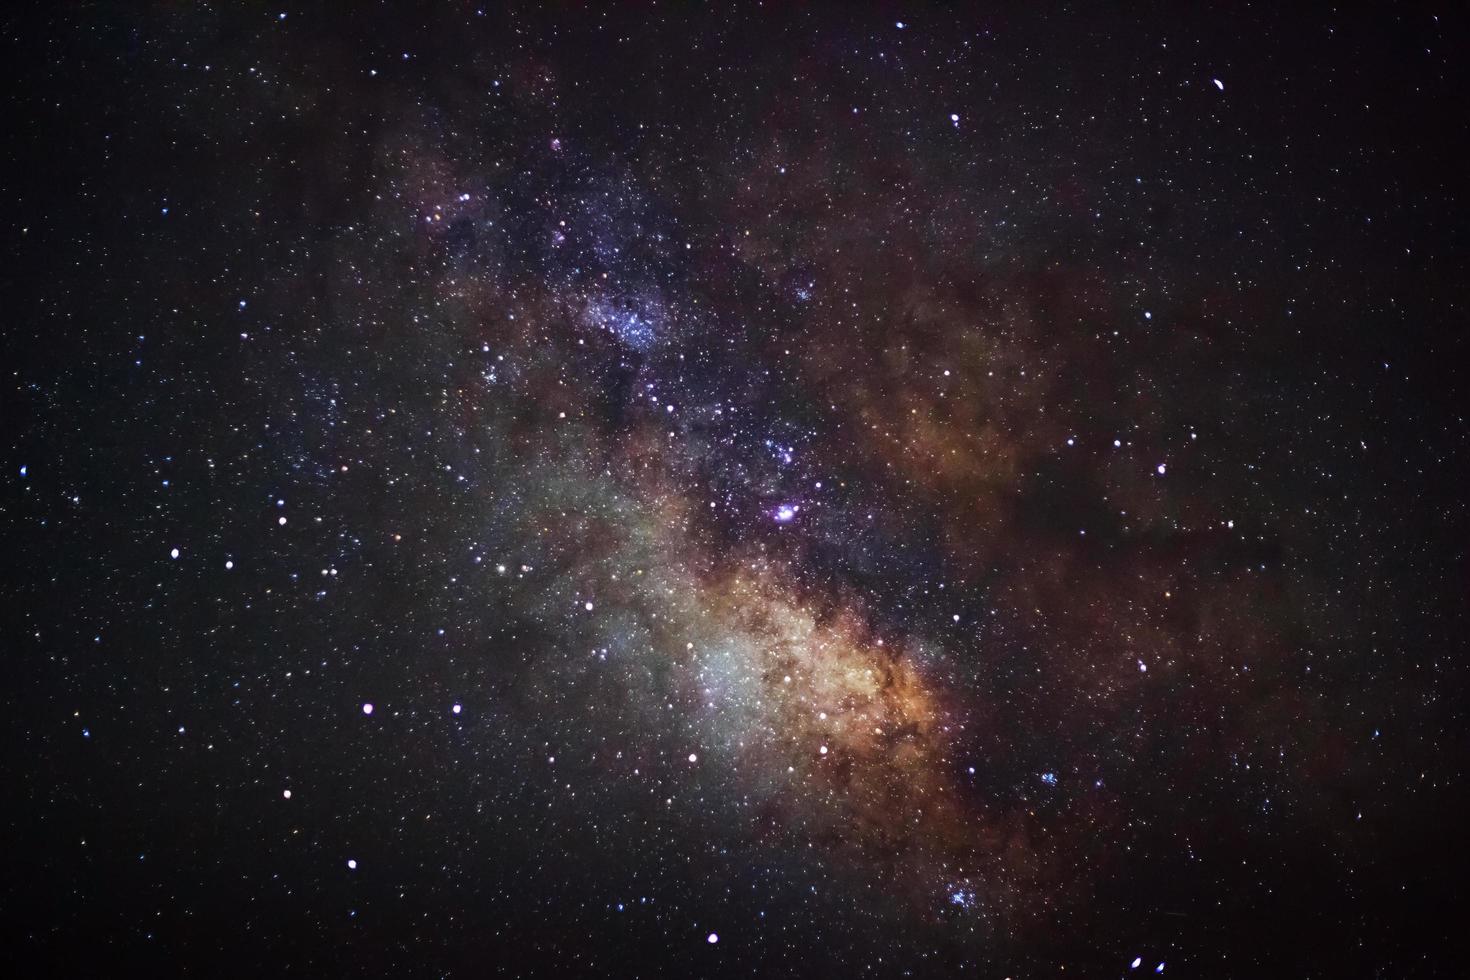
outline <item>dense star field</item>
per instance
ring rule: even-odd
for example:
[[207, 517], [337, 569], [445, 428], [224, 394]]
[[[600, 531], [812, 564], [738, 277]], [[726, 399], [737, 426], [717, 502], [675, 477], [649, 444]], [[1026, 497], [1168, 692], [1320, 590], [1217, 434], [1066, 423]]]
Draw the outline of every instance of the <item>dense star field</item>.
[[76, 975], [834, 977], [1455, 976], [1463, 966], [1465, 779], [1466, 421], [1466, 21], [1463, 11], [1068, 6], [363, 4], [334, 8], [180, 4], [49, 4], [5, 15], [5, 419], [4, 958]]

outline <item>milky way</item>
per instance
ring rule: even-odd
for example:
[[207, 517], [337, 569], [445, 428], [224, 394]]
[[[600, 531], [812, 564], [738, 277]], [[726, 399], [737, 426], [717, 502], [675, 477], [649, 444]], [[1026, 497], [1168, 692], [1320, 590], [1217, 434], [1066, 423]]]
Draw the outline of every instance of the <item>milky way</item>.
[[1133, 13], [726, 7], [544, 10], [449, 4], [435, 11], [90, 7], [39, 12], [6, 25], [20, 118], [8, 157], [9, 468], [8, 947], [55, 969], [457, 976], [1451, 975], [1463, 786], [1464, 502], [1452, 475], [1464, 447], [1465, 214], [1458, 200], [1465, 25], [1428, 14]]

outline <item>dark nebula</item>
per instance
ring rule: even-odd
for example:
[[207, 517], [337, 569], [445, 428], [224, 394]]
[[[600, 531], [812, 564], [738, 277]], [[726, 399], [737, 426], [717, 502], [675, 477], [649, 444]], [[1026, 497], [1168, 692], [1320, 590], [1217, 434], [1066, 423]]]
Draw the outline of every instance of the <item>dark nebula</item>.
[[1464, 968], [1466, 490], [1467, 230], [1466, 16], [1457, 8], [1300, 11], [1296, 5], [513, 5], [365, 3], [300, 7], [183, 3], [42, 4], [6, 15], [4, 357], [6, 599], [4, 954], [22, 976], [1264, 977], [1459, 976]]

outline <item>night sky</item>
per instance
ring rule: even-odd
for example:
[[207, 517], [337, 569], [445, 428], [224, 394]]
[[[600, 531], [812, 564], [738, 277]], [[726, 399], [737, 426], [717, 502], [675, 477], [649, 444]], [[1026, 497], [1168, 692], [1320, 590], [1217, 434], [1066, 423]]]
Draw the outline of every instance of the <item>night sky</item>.
[[1455, 5], [1306, 11], [1298, 4], [738, 5], [360, 4], [315, 7], [177, 3], [50, 3], [4, 14], [3, 531], [6, 550], [0, 900], [4, 961], [79, 975], [828, 977], [1462, 976], [1466, 918], [1466, 410], [1470, 293], [1466, 13]]

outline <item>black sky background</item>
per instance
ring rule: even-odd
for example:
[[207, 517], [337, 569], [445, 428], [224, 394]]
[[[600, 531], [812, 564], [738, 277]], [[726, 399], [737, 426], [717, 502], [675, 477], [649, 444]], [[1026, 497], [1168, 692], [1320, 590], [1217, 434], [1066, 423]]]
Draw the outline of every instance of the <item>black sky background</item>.
[[[3, 951], [22, 971], [215, 975], [1055, 976], [1124, 976], [1134, 955], [1189, 976], [1455, 976], [1464, 951], [1465, 541], [1466, 208], [1466, 18], [1456, 9], [1138, 6], [422, 6], [373, 4], [327, 9], [139, 4], [46, 5], [5, 15], [7, 133], [4, 141], [5, 539]], [[756, 553], [787, 569], [777, 603], [858, 609], [876, 635], [920, 637], [945, 651], [919, 663], [946, 703], [979, 713], [938, 755], [961, 808], [1018, 831], [994, 854], [995, 907], [976, 917], [909, 882], [976, 858], [782, 797], [756, 816], [758, 791], [724, 778], [679, 786], [662, 660], [590, 677], [563, 658], [632, 630], [657, 599], [612, 588], [648, 563], [597, 521], [679, 535], [714, 607], [728, 601], [722, 562]], [[1046, 374], [972, 396], [917, 443], [974, 417], [1000, 418], [1012, 476], [911, 462], [873, 434], [922, 394], [911, 365], [975, 348]], [[646, 353], [584, 334], [574, 312], [602, 261], [669, 333]], [[792, 491], [758, 437], [790, 442], [831, 492], [792, 533], [771, 528], [770, 507]], [[1127, 429], [1145, 477], [1166, 454], [1174, 483], [1159, 496], [1101, 462], [1036, 449], [1042, 434], [1102, 446]], [[746, 423], [692, 422], [667, 439], [639, 390], [651, 378], [681, 407], [742, 403]], [[511, 354], [515, 398], [470, 397], [480, 341]], [[474, 200], [439, 233], [392, 223], [448, 186]], [[493, 589], [464, 564], [470, 552], [559, 576]], [[1161, 702], [1133, 700], [1104, 664], [1155, 658]], [[1148, 584], [1167, 579], [1192, 597], [1182, 609], [1126, 619]], [[604, 778], [613, 749], [642, 757], [657, 787]], [[1190, 519], [1223, 506], [1252, 534], [1229, 540]], [[580, 605], [586, 580], [602, 582], [596, 623], [544, 610]], [[1224, 650], [1260, 650], [1250, 679], [1221, 668]], [[1194, 428], [1203, 449], [1186, 465], [1165, 434]], [[596, 240], [556, 240], [558, 213]], [[1065, 784], [1048, 796], [1033, 776], [1051, 765]], [[1126, 317], [1126, 347], [1100, 346]], [[563, 403], [581, 428], [556, 435]], [[1106, 771], [1106, 800], [1082, 791]]]

